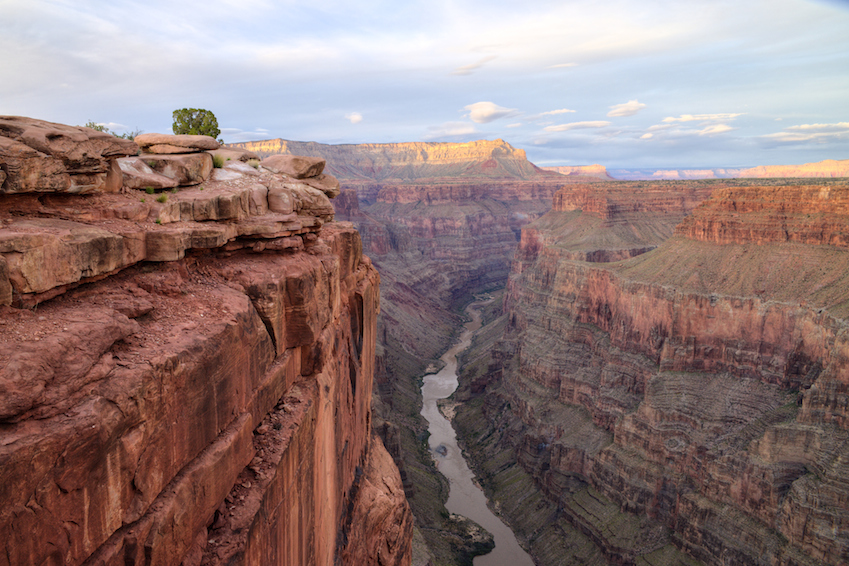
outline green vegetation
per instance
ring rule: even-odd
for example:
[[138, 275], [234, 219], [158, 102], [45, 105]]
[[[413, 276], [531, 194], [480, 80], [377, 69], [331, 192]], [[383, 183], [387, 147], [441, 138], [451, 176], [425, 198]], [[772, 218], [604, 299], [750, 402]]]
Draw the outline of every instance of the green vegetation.
[[211, 157], [213, 157], [213, 167], [216, 168], [222, 168], [224, 165], [224, 160], [222, 156], [217, 154], [215, 154]]
[[258, 169], [260, 165], [260, 161], [257, 159], [248, 159], [247, 164], [255, 168], [256, 169]]
[[160, 203], [164, 203], [168, 200], [168, 196], [164, 194], [163, 194], [158, 197], [157, 197], [156, 201]]
[[148, 187], [145, 187], [145, 192], [148, 194], [154, 194], [155, 190], [154, 187], [150, 186], [146, 186]]
[[184, 108], [173, 111], [173, 122], [172, 129], [174, 134], [205, 135], [218, 139], [220, 132], [217, 120], [214, 114], [210, 111], [205, 109], [191, 108]]
[[133, 140], [137, 136], [143, 133], [143, 130], [137, 128], [134, 130], [120, 134], [117, 133], [108, 129], [108, 127], [104, 124], [97, 123], [92, 120], [88, 120], [84, 126], [93, 130], [110, 134], [116, 137], [124, 139]]

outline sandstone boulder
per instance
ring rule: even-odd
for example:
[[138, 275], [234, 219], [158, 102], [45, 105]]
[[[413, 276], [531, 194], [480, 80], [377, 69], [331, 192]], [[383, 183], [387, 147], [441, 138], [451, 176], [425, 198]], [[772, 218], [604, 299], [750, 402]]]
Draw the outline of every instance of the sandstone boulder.
[[178, 182], [174, 179], [157, 173], [144, 162], [144, 160], [138, 157], [119, 158], [117, 162], [121, 170], [123, 177], [123, 185], [129, 188], [142, 189], [149, 187], [156, 189], [166, 189], [178, 186]]
[[210, 136], [198, 135], [173, 135], [153, 133], [138, 135], [134, 140], [145, 153], [160, 154], [171, 154], [192, 153], [210, 150], [217, 150], [220, 146], [219, 142]]
[[265, 168], [279, 174], [284, 174], [299, 179], [303, 179], [320, 175], [323, 171], [326, 163], [325, 159], [317, 157], [312, 157], [289, 155], [274, 155], [262, 160], [261, 165]]
[[240, 161], [231, 161], [229, 162], [225, 162], [224, 169], [229, 170], [236, 171], [244, 175], [251, 176], [260, 176], [258, 169], [244, 162]]
[[333, 176], [325, 174], [321, 174], [315, 177], [303, 179], [304, 183], [325, 193], [330, 198], [334, 198], [340, 194], [340, 182]]
[[236, 171], [229, 169], [219, 168], [215, 168], [212, 173], [211, 179], [215, 181], [234, 181], [241, 178], [243, 175]]
[[120, 189], [120, 175], [112, 162], [116, 157], [134, 155], [139, 151], [135, 143], [101, 132], [82, 127], [70, 126], [22, 117], [2, 116], [0, 120], [0, 158], [6, 178], [0, 186], [3, 193], [52, 192], [86, 193], [99, 192], [113, 192]]
[[295, 202], [295, 211], [302, 215], [314, 216], [327, 220], [332, 220], [335, 212], [329, 199], [322, 191], [306, 185], [296, 185], [293, 191], [293, 195]]
[[150, 154], [142, 156], [143, 161], [155, 172], [176, 181], [179, 186], [189, 186], [199, 184], [209, 179], [213, 169], [212, 155], [204, 152], [195, 153], [168, 155], [156, 155]]
[[273, 183], [268, 189], [267, 196], [268, 208], [273, 212], [284, 214], [289, 214], [294, 212], [294, 201], [289, 184], [277, 183]]

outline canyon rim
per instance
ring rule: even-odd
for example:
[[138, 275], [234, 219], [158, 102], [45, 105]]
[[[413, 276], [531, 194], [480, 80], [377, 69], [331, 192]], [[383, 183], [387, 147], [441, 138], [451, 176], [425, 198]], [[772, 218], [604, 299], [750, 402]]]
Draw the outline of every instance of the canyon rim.
[[494, 509], [510, 524], [538, 564], [835, 566], [849, 562], [849, 346], [846, 325], [849, 307], [849, 183], [838, 177], [638, 182], [612, 181], [600, 165], [546, 172], [504, 141], [333, 146], [276, 139], [221, 147], [211, 137], [146, 135], [131, 142], [91, 130], [19, 117], [0, 117], [0, 479], [0, 564], [466, 564], [489, 547], [476, 525], [443, 509], [448, 489], [427, 449], [417, 379], [436, 364], [462, 322], [461, 309], [477, 293], [498, 297], [482, 312], [484, 324], [461, 360], [461, 385], [448, 412]]

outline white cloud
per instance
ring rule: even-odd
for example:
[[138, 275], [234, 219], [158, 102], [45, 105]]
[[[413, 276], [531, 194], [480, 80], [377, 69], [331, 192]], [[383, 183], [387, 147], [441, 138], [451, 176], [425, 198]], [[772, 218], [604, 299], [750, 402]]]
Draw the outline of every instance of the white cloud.
[[514, 123], [506, 125], [507, 128], [515, 128], [520, 127], [523, 125], [520, 121], [519, 123]]
[[726, 124], [714, 124], [708, 126], [697, 132], [699, 136], [710, 135], [714, 135], [731, 131], [735, 129], [730, 126]]
[[787, 143], [795, 143], [813, 141], [823, 141], [845, 139], [849, 139], [849, 122], [839, 122], [832, 124], [805, 124], [787, 127], [784, 131], [763, 136], [765, 138]]
[[650, 133], [646, 133], [641, 136], [640, 135], [640, 139], [650, 139], [652, 138], [654, 134]]
[[498, 119], [514, 115], [518, 112], [514, 109], [501, 107], [491, 102], [486, 101], [482, 101], [464, 107], [464, 109], [469, 111], [469, 117], [473, 122], [480, 123], [488, 123]]
[[699, 121], [702, 122], [718, 122], [732, 120], [743, 114], [741, 113], [719, 113], [715, 114], [698, 114], [694, 115], [688, 114], [684, 114], [679, 117], [668, 117], [661, 120], [666, 123]]
[[439, 126], [432, 126], [428, 128], [428, 133], [423, 136], [424, 140], [436, 139], [440, 139], [448, 137], [454, 137], [467, 136], [478, 133], [473, 125], [465, 122], [446, 122]]
[[547, 68], [568, 68], [575, 67], [579, 64], [575, 63], [562, 63], [560, 64], [551, 65]]
[[362, 114], [358, 112], [352, 112], [345, 115], [345, 118], [350, 121], [351, 124], [357, 124], [362, 122], [363, 118]]
[[554, 110], [541, 113], [539, 116], [556, 115], [566, 113], [572, 113], [576, 112], [575, 110], [567, 109], [557, 109], [559, 110]]
[[581, 122], [576, 122], [558, 125], [548, 126], [544, 128], [545, 131], [554, 132], [559, 132], [577, 129], [581, 129], [602, 128], [610, 125], [610, 121], [579, 121]]
[[646, 104], [638, 102], [637, 100], [631, 100], [626, 103], [610, 106], [611, 110], [607, 115], [609, 117], [625, 117], [632, 116], [647, 106]]
[[476, 70], [482, 67], [487, 63], [495, 59], [497, 57], [493, 55], [485, 57], [474, 63], [456, 68], [451, 74], [456, 75], [463, 76], [472, 74]]

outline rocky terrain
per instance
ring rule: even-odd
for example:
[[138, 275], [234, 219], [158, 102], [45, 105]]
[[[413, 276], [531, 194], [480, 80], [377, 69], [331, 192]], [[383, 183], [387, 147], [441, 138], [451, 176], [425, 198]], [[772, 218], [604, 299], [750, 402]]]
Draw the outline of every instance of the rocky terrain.
[[471, 535], [476, 528], [454, 522], [444, 508], [449, 486], [435, 470], [426, 442], [426, 423], [419, 414], [421, 403], [418, 382], [426, 367], [435, 365], [459, 328], [461, 307], [473, 294], [505, 284], [522, 226], [550, 209], [553, 194], [566, 183], [596, 181], [600, 179], [578, 175], [566, 176], [540, 170], [526, 160], [524, 153], [499, 140], [457, 144], [441, 143], [372, 144], [334, 146], [277, 140], [238, 145], [261, 155], [277, 152], [307, 152], [327, 158], [329, 171], [344, 181], [345, 188], [334, 202], [338, 218], [352, 221], [362, 236], [364, 249], [381, 273], [381, 314], [378, 320], [378, 356], [376, 378], [375, 412], [378, 425], [400, 468], [406, 491], [425, 542], [413, 558], [436, 564], [468, 564], [472, 555], [482, 551]]
[[0, 491], [0, 564], [399, 564], [410, 563], [413, 523], [399, 472], [380, 439], [372, 434], [372, 395], [380, 279], [351, 224], [335, 222], [330, 198], [338, 194], [338, 182], [324, 172], [321, 158], [273, 158], [261, 164], [245, 152], [218, 149], [214, 139], [194, 136], [141, 135], [134, 143], [91, 130], [16, 117], [0, 117]]
[[608, 173], [605, 166], [596, 164], [595, 165], [581, 166], [564, 166], [544, 167], [541, 169], [548, 171], [552, 171], [560, 174], [569, 176], [574, 175], [597, 177], [603, 180], [615, 180]]
[[[811, 185], [716, 187], [709, 199], [692, 209], [699, 196], [670, 191], [588, 193], [581, 187], [567, 187], [555, 196], [553, 210], [525, 228], [513, 266], [501, 315], [492, 313], [466, 358], [455, 422], [487, 489], [541, 564], [630, 564], [835, 565], [849, 563], [849, 445], [847, 341], [849, 250], [845, 237], [849, 220], [849, 184], [841, 181]], [[669, 220], [659, 212], [678, 202], [693, 214]]]

